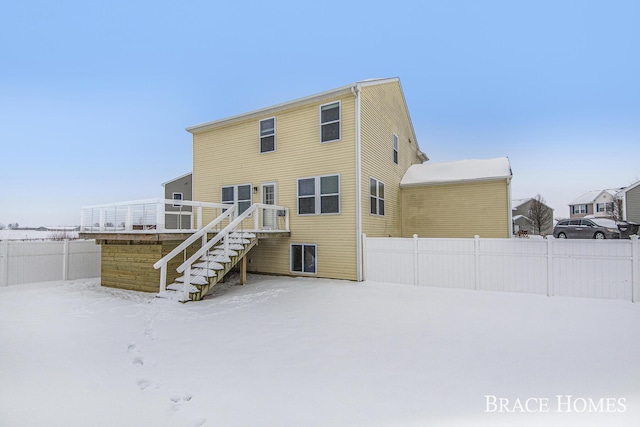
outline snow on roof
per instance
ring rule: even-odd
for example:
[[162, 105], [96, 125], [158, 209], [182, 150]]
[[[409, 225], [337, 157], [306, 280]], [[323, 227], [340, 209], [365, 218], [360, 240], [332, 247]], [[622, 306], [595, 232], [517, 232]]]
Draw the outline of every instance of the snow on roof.
[[527, 217], [523, 215], [515, 215], [517, 216], [513, 216], [512, 219], [514, 221], [516, 221], [522, 218], [529, 222], [532, 222], [532, 220]]
[[619, 191], [622, 193], [625, 193], [639, 186], [640, 186], [640, 181], [638, 181], [634, 183]]
[[533, 199], [531, 198], [525, 198], [523, 199], [513, 199], [512, 202], [512, 209], [517, 209], [517, 208], [531, 200]]
[[592, 190], [582, 195], [571, 202], [570, 205], [585, 204], [591, 203], [595, 201], [595, 199], [604, 191], [602, 190]]
[[470, 159], [450, 162], [430, 163], [412, 165], [407, 171], [401, 181], [401, 187], [406, 186], [446, 183], [480, 180], [506, 179], [512, 177], [512, 173], [508, 157], [501, 157], [490, 159]]

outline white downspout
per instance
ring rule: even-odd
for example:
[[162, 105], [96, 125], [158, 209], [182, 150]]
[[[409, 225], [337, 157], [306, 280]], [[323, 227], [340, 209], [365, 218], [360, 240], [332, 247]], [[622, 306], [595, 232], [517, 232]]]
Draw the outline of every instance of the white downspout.
[[361, 189], [362, 185], [361, 178], [362, 173], [361, 168], [361, 122], [360, 99], [361, 87], [359, 83], [350, 89], [351, 90], [356, 99], [355, 100], [355, 128], [356, 132], [355, 136], [356, 184], [356, 255], [357, 281], [363, 281], [363, 276], [362, 229], [361, 194]]
[[513, 219], [512, 210], [511, 189], [511, 179], [513, 178], [507, 178], [508, 206], [508, 228], [509, 238], [513, 237]]

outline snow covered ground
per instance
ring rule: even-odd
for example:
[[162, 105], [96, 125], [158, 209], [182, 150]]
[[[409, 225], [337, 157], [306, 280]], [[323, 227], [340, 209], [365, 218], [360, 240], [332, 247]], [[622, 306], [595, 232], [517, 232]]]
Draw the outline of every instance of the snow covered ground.
[[38, 230], [17, 230], [5, 229], [0, 231], [0, 240], [47, 240], [56, 237], [61, 237], [68, 236], [68, 238], [78, 238], [78, 231], [62, 231], [48, 230], [44, 231]]
[[[221, 287], [216, 296], [197, 303], [182, 304], [149, 295], [100, 287], [98, 279], [20, 285], [0, 288], [0, 426], [348, 426], [517, 425], [640, 426], [640, 304], [618, 301], [427, 288], [369, 282], [360, 283], [304, 278], [288, 278], [250, 275], [247, 286], [237, 286], [232, 279]], [[488, 412], [487, 395], [510, 400], [505, 409], [515, 410], [528, 401], [530, 412]]]

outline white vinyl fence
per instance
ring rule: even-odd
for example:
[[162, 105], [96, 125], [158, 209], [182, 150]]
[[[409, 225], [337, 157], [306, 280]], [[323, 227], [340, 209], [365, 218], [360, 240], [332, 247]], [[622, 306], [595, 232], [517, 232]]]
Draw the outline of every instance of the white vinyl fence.
[[569, 296], [627, 300], [635, 302], [640, 301], [640, 242], [635, 235], [629, 240], [518, 239], [460, 238], [369, 238], [364, 235], [365, 279], [375, 281], [439, 287], [541, 294], [551, 296]]
[[33, 241], [15, 241], [5, 240], [0, 242], [0, 286], [37, 282], [64, 280], [70, 280], [100, 276], [100, 263], [101, 251], [100, 246], [95, 244], [95, 240]]

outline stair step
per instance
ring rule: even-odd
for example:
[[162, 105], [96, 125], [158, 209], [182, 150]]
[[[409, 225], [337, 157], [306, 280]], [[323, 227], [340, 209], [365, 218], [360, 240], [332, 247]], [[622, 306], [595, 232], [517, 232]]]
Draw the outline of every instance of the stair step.
[[256, 235], [252, 233], [248, 232], [231, 232], [229, 236], [233, 238], [238, 238], [251, 239], [256, 237]]
[[229, 257], [236, 256], [239, 254], [235, 251], [231, 250], [226, 251], [223, 249], [214, 249], [210, 251], [209, 250], [209, 255], [225, 255]]
[[231, 262], [231, 260], [229, 256], [225, 255], [203, 255], [200, 259], [203, 261], [215, 262], [222, 263], [226, 263]]
[[[172, 291], [178, 292], [182, 293], [184, 290], [184, 283], [173, 283], [167, 286], [167, 290]], [[190, 293], [195, 292], [199, 292], [199, 290], [196, 286], [190, 285], [189, 287], [189, 291]]]
[[[196, 284], [205, 285], [209, 283], [207, 278], [203, 276], [191, 276], [190, 281], [190, 283], [195, 285]], [[179, 276], [181, 277], [176, 278], [176, 282], [184, 282], [184, 276]]]
[[[241, 238], [236, 238], [230, 237], [228, 240], [230, 244], [246, 244], [250, 243], [250, 240], [249, 239]], [[223, 239], [220, 243], [224, 243]]]
[[[234, 250], [243, 250], [246, 248], [241, 244], [230, 243], [228, 246], [229, 249]], [[215, 247], [218, 249], [224, 249], [224, 244], [220, 244], [221, 245]]]
[[221, 264], [219, 262], [211, 261], [204, 261], [195, 264], [191, 267], [198, 268], [216, 270], [223, 270], [225, 267]]

